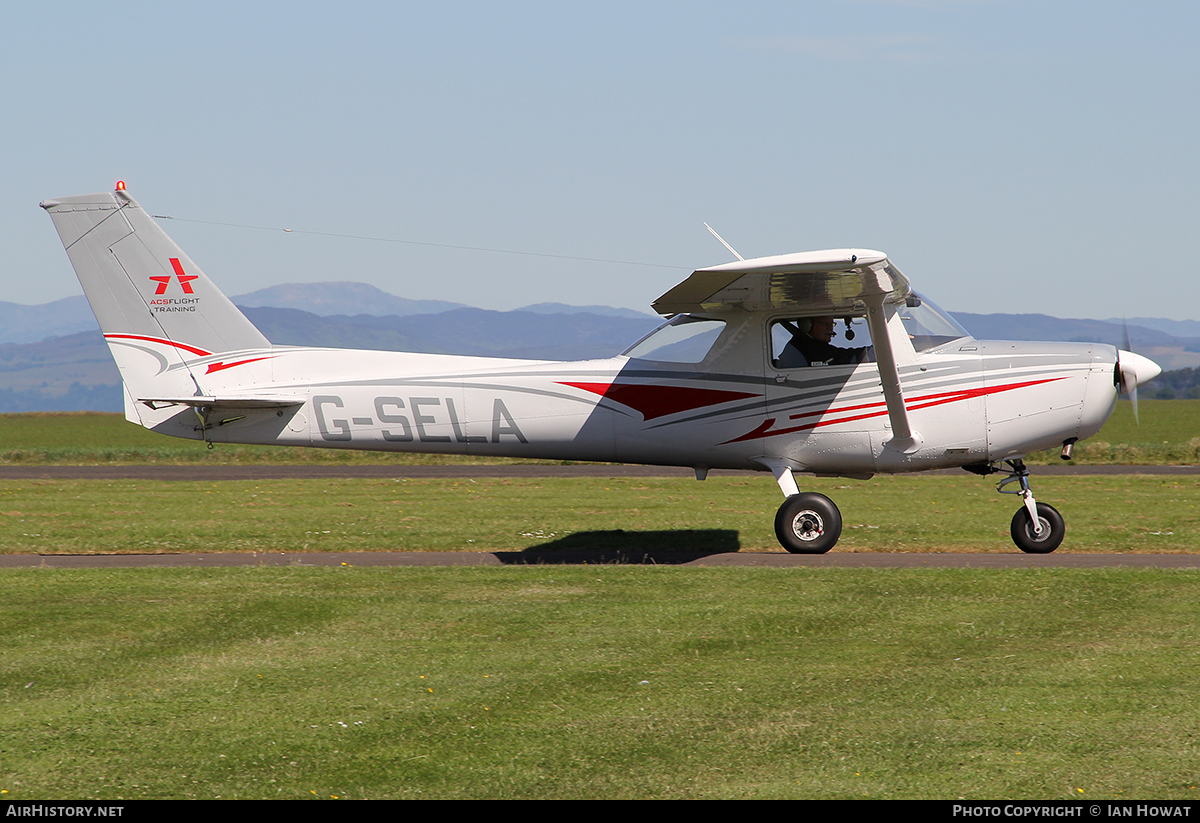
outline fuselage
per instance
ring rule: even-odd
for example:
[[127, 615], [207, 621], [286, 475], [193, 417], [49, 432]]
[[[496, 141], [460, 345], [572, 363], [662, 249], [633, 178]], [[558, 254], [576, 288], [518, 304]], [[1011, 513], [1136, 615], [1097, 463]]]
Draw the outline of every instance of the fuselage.
[[[532, 361], [389, 352], [281, 347], [186, 358], [170, 367], [184, 392], [194, 375], [208, 395], [236, 395], [252, 388], [255, 395], [296, 399], [291, 408], [215, 409], [204, 430], [193, 410], [176, 406], [155, 410], [130, 403], [130, 418], [161, 433], [210, 441], [673, 465], [701, 468], [763, 469], [763, 458], [780, 458], [797, 471], [855, 476], [969, 465], [1007, 459], [1095, 434], [1114, 409], [1116, 349], [1098, 344], [979, 341], [966, 336], [920, 352], [908, 348], [898, 368], [917, 445], [903, 450], [890, 447], [892, 434], [876, 363], [782, 369], [774, 364], [770, 351], [768, 318], [753, 312], [725, 313], [722, 332], [700, 362], [684, 363], [626, 356], [582, 362]], [[150, 343], [109, 340], [118, 360], [147, 356]]]

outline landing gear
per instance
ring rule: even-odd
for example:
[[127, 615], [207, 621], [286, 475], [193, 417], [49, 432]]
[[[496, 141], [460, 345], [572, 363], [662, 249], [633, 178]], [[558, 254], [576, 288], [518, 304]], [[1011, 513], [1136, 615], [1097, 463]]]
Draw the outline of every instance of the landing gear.
[[775, 520], [775, 531], [780, 544], [790, 553], [811, 554], [822, 554], [829, 551], [838, 541], [842, 526], [841, 514], [834, 503], [826, 496], [815, 493], [800, 493], [789, 465], [779, 458], [760, 458], [757, 462], [771, 470], [786, 499], [777, 512]]
[[[1036, 502], [1030, 487], [1028, 470], [1021, 459], [1005, 461], [1012, 467], [1007, 477], [998, 484], [997, 489], [1002, 493], [1021, 495], [1024, 502], [1023, 507], [1017, 511], [1012, 520], [1010, 532], [1015, 545], [1024, 552], [1042, 554], [1053, 552], [1061, 543], [1065, 534], [1065, 523], [1060, 513], [1051, 505]], [[1014, 482], [1020, 483], [1020, 490], [1007, 490], [1003, 487]]]
[[778, 510], [775, 520], [775, 531], [782, 546], [790, 553], [811, 554], [822, 554], [829, 551], [839, 539], [842, 525], [840, 512], [832, 501], [824, 495], [813, 493], [800, 493], [788, 497]]
[[1038, 522], [1036, 527], [1027, 510], [1023, 507], [1016, 512], [1011, 522], [1011, 535], [1014, 542], [1025, 553], [1043, 554], [1053, 552], [1061, 543], [1065, 534], [1065, 524], [1061, 515], [1054, 507], [1044, 503], [1037, 503]]

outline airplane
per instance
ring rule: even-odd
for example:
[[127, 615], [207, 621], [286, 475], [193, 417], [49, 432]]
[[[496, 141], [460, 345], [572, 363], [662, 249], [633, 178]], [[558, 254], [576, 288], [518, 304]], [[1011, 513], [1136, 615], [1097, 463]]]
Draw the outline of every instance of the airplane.
[[[854, 478], [957, 467], [982, 475], [1003, 474], [997, 490], [1022, 498], [1009, 529], [1016, 547], [1027, 553], [1052, 553], [1062, 542], [1066, 526], [1057, 509], [1034, 498], [1024, 457], [1032, 451], [1059, 447], [1067, 460], [1075, 443], [1098, 432], [1119, 398], [1161, 373], [1146, 357], [1103, 344], [976, 341], [945, 312], [917, 293], [885, 253], [864, 249], [836, 249], [738, 260], [697, 270], [651, 304], [667, 322], [619, 356], [576, 363], [272, 345], [119, 183], [115, 191], [43, 200], [121, 372], [126, 419], [158, 433], [214, 443], [262, 444], [644, 464], [693, 468], [699, 481], [712, 469], [771, 471], [785, 499], [775, 515], [775, 535], [789, 553], [818, 554], [831, 550], [841, 535], [842, 515], [828, 496], [799, 490], [796, 474]], [[837, 321], [848, 338], [862, 333], [866, 347], [813, 346], [813, 332], [828, 339]]]

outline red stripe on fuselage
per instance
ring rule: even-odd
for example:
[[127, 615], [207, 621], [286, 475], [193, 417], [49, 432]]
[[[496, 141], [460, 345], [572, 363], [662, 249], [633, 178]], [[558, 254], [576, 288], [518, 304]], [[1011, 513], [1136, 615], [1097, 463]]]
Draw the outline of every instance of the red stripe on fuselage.
[[648, 384], [636, 384], [565, 382], [559, 384], [581, 389], [611, 400], [640, 412], [646, 421], [675, 413], [736, 400], [760, 396], [754, 393]]
[[[796, 420], [817, 416], [823, 419], [802, 425], [772, 430], [777, 418], [768, 418], [753, 430], [737, 438], [725, 442], [721, 445], [815, 429], [821, 427], [883, 416], [887, 415], [886, 402], [874, 402], [835, 409], [826, 409], [790, 415], [789, 420]], [[1060, 377], [996, 386], [937, 393], [906, 399], [905, 406], [909, 412], [986, 395], [1014, 390], [1064, 379]], [[846, 413], [866, 409], [875, 409], [866, 413], [840, 417]], [[839, 415], [834, 419], [824, 419], [828, 415]]]
[[[122, 334], [104, 334], [105, 338], [125, 339], [138, 340], [157, 343], [186, 351], [199, 356], [211, 356], [213, 353], [199, 348], [164, 339], [138, 335]], [[208, 365], [205, 373], [208, 374], [246, 364], [272, 358], [276, 355], [269, 355], [227, 363], [220, 361]]]
[[267, 356], [254, 358], [228, 363], [220, 361], [208, 365], [206, 373], [207, 374], [250, 363], [272, 358], [273, 356]]

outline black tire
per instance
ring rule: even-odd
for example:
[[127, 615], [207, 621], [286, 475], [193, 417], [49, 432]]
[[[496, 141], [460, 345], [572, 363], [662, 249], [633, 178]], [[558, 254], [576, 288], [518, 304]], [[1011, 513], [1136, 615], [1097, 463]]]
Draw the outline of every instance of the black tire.
[[779, 508], [775, 520], [775, 531], [782, 546], [790, 553], [821, 554], [829, 551], [838, 542], [842, 525], [841, 515], [833, 501], [823, 495], [815, 493], [802, 493], [789, 497]]
[[1011, 535], [1015, 545], [1025, 553], [1044, 554], [1053, 552], [1061, 543], [1065, 534], [1065, 523], [1061, 515], [1054, 507], [1044, 503], [1036, 503], [1038, 515], [1045, 531], [1041, 538], [1035, 535], [1032, 519], [1024, 506], [1016, 512], [1011, 523]]

